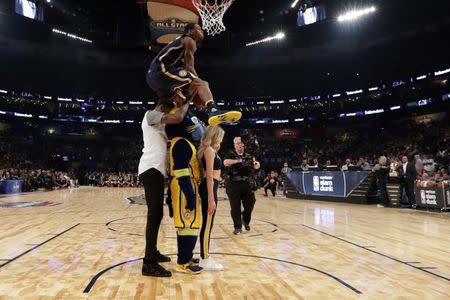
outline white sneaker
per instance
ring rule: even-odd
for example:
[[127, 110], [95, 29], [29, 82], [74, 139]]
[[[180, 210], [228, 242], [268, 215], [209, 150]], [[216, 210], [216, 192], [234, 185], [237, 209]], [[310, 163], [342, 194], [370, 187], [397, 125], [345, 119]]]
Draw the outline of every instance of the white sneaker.
[[205, 270], [216, 271], [220, 271], [224, 269], [223, 265], [214, 261], [211, 257], [206, 258], [208, 259], [200, 259], [199, 266], [203, 268]]

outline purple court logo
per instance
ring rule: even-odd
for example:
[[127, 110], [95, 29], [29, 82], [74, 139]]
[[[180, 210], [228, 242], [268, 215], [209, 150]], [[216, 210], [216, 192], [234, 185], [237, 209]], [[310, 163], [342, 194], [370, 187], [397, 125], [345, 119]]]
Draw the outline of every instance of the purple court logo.
[[0, 202], [0, 208], [19, 208], [38, 207], [46, 207], [55, 206], [60, 204], [62, 203], [47, 201], [28, 201], [24, 202]]
[[316, 191], [320, 191], [320, 181], [319, 176], [313, 176], [313, 190]]

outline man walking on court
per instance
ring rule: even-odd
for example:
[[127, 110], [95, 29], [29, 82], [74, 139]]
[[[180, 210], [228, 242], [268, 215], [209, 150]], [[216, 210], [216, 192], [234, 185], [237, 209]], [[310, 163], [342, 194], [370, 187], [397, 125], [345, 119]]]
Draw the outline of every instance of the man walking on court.
[[[251, 181], [252, 171], [260, 169], [260, 163], [253, 157], [249, 154], [245, 153], [245, 146], [240, 137], [235, 137], [233, 141], [234, 143], [234, 150], [232, 150], [225, 155], [224, 164], [229, 178], [225, 182], [226, 192], [230, 202], [232, 220], [233, 218], [234, 229], [233, 233], [238, 236], [242, 231], [242, 224], [248, 232], [249, 231], [252, 211], [256, 201], [254, 192]], [[244, 209], [241, 212], [241, 202]], [[248, 162], [252, 164], [249, 166]]]

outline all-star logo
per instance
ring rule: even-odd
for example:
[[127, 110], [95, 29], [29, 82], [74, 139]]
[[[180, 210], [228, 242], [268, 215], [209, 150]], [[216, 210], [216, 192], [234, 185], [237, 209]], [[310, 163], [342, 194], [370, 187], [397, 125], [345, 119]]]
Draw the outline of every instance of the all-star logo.
[[154, 21], [151, 22], [151, 26], [154, 28], [159, 29], [173, 29], [182, 31], [185, 28], [188, 23], [181, 20], [175, 18], [171, 18], [171, 19], [162, 20]]

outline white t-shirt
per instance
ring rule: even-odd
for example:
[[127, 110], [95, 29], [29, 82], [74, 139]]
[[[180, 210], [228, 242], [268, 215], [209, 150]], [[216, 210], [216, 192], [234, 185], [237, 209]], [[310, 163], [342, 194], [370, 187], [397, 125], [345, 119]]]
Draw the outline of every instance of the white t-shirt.
[[152, 110], [153, 111], [147, 111], [143, 118], [142, 125], [143, 136], [144, 144], [143, 153], [141, 157], [138, 169], [138, 173], [139, 175], [152, 168], [154, 168], [161, 172], [167, 178], [166, 160], [167, 154], [167, 137], [165, 131], [165, 125], [160, 123], [164, 114], [160, 112]]

